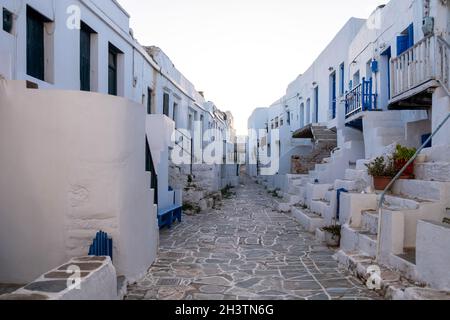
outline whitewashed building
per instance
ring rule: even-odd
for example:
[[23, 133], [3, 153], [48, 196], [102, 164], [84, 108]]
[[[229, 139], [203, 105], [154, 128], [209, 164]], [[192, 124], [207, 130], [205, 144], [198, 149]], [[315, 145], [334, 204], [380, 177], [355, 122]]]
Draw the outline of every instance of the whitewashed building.
[[[341, 250], [337, 256], [339, 261], [364, 277], [367, 265], [379, 264], [435, 289], [450, 290], [450, 274], [447, 266], [450, 262], [448, 239], [450, 231], [448, 216], [450, 184], [449, 120], [415, 161], [415, 180], [397, 180], [380, 209], [380, 192], [374, 192], [365, 164], [376, 157], [389, 154], [396, 144], [419, 148], [440, 125], [450, 112], [449, 84], [450, 64], [449, 50], [450, 8], [448, 1], [432, 0], [411, 1], [393, 0], [386, 5], [378, 7], [367, 20], [351, 19], [308, 71], [301, 75], [287, 88], [289, 93], [266, 111], [269, 129], [282, 127], [290, 116], [291, 133], [284, 134], [280, 129], [280, 144], [292, 145], [293, 138], [306, 139], [316, 145], [322, 136], [335, 134], [337, 146], [327, 157], [318, 157], [315, 167], [302, 174], [294, 172], [276, 177], [259, 177], [269, 188], [278, 189], [284, 201], [276, 201], [278, 210], [292, 212], [308, 230], [315, 233], [319, 239], [324, 240], [323, 227], [339, 223], [342, 227]], [[393, 288], [392, 297], [408, 297], [408, 291]], [[308, 158], [299, 154], [300, 164]], [[256, 123], [249, 121], [249, 129], [256, 127]]]
[[[130, 282], [140, 278], [154, 261], [158, 248], [158, 212], [182, 203], [182, 186], [171, 185], [169, 160], [177, 142], [175, 133], [178, 128], [188, 128], [192, 116], [204, 114], [206, 120], [225, 131], [232, 125], [209, 110], [204, 99], [174, 66], [162, 51], [154, 47], [142, 47], [133, 37], [127, 12], [115, 0], [59, 0], [0, 0], [0, 9], [3, 16], [0, 32], [0, 107], [2, 135], [0, 142], [2, 167], [0, 176], [0, 283], [24, 283], [76, 256], [86, 255], [97, 231], [103, 230], [113, 238], [113, 261], [119, 275], [125, 275]], [[222, 184], [221, 176], [217, 176], [218, 185]]]

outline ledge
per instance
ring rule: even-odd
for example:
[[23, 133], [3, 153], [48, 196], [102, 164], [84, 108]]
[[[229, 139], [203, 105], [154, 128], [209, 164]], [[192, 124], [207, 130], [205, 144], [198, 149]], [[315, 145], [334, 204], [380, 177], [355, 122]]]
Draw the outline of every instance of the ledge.
[[[0, 296], [0, 300], [118, 300], [118, 289], [116, 273], [115, 269], [109, 257], [99, 257], [91, 256], [85, 257], [75, 258], [64, 264], [46, 273], [31, 283], [10, 294]], [[77, 287], [72, 285], [76, 277], [80, 284]], [[72, 270], [76, 270], [76, 275]]]

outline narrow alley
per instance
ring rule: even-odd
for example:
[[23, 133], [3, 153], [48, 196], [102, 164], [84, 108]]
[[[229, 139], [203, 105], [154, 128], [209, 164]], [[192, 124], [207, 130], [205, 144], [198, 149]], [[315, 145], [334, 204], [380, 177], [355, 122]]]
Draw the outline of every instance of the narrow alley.
[[213, 210], [205, 214], [184, 217], [184, 221], [170, 229], [161, 231], [159, 256], [145, 278], [129, 287], [127, 300], [166, 300], [197, 300], [212, 299], [216, 300], [273, 299], [297, 300], [350, 299], [380, 299], [377, 294], [369, 290], [357, 279], [338, 267], [337, 262], [333, 258], [334, 251], [320, 244], [316, 244], [313, 235], [306, 232], [296, 220], [288, 215], [273, 211], [271, 203], [274, 199], [263, 187], [246, 178], [229, 199], [224, 200], [220, 209]]

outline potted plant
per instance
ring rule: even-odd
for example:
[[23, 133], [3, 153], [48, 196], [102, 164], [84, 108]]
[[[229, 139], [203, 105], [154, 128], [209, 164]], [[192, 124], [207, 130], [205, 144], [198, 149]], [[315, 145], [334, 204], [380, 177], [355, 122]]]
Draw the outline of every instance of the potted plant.
[[392, 179], [398, 172], [395, 168], [394, 162], [390, 157], [387, 162], [384, 157], [379, 157], [374, 160], [365, 166], [368, 168], [368, 174], [372, 176], [374, 180], [374, 186], [376, 190], [384, 190], [389, 184]]
[[334, 226], [330, 226], [322, 228], [322, 232], [323, 230], [325, 234], [325, 241], [328, 246], [335, 247], [339, 247], [340, 243], [341, 235], [341, 226], [337, 225], [332, 225]]
[[[417, 150], [416, 148], [409, 148], [399, 145], [397, 145], [396, 150], [393, 155], [395, 169], [399, 172], [410, 160], [416, 154]], [[401, 178], [413, 178], [414, 174], [414, 162], [412, 162], [406, 169], [403, 174]]]

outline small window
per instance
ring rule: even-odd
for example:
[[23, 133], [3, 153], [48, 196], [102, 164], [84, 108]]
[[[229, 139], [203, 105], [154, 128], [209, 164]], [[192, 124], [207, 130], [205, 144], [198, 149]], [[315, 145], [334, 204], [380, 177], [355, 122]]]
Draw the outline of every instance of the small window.
[[12, 12], [8, 11], [7, 9], [3, 8], [3, 29], [5, 32], [12, 33], [13, 27], [13, 16]]
[[343, 62], [340, 66], [340, 76], [339, 74], [340, 80], [340, 86], [339, 91], [341, 96], [345, 95], [344, 94], [345, 88], [345, 65]]
[[179, 104], [175, 103], [173, 105], [173, 116], [172, 118], [175, 123], [177, 119], [177, 117], [178, 105]]
[[51, 21], [46, 18], [35, 10], [28, 6], [27, 7], [27, 74], [30, 76], [40, 80], [45, 81], [45, 73], [46, 65], [45, 67], [46, 53], [49, 54], [50, 48], [46, 48], [44, 30], [45, 24], [51, 22]]
[[151, 88], [148, 88], [147, 95], [147, 114], [152, 114], [152, 98], [153, 92]]
[[91, 63], [91, 35], [95, 32], [85, 23], [81, 22], [80, 37], [80, 90], [85, 91], [91, 91], [91, 70], [92, 72]]
[[168, 118], [169, 116], [169, 98], [170, 100], [169, 95], [168, 93], [164, 93], [163, 98], [163, 114], [167, 116]]
[[108, 93], [111, 95], [117, 95], [118, 91], [117, 89], [118, 87], [118, 63], [117, 65], [118, 59], [118, 50], [111, 44], [109, 44], [108, 61]]

